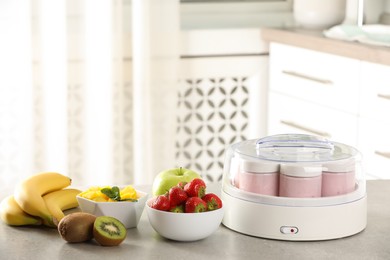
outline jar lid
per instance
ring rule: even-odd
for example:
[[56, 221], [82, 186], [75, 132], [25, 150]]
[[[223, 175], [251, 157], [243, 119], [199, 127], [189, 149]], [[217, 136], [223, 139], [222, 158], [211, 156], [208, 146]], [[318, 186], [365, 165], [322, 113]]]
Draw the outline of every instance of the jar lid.
[[314, 165], [310, 164], [306, 165], [298, 164], [282, 164], [280, 170], [281, 174], [282, 174], [294, 177], [313, 177], [320, 176], [322, 173], [322, 166], [320, 165]]
[[243, 171], [247, 172], [258, 173], [269, 173], [278, 172], [279, 168], [279, 164], [275, 163], [257, 161], [249, 160], [241, 160], [241, 164]]
[[323, 164], [323, 171], [327, 172], [338, 173], [346, 172], [350, 172], [355, 170], [355, 163], [356, 165], [354, 158], [351, 158], [343, 160], [335, 161], [334, 161]]

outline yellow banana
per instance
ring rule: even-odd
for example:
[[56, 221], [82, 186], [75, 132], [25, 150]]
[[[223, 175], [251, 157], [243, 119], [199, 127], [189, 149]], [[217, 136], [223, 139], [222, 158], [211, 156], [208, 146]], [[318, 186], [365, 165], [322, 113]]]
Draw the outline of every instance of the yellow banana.
[[49, 211], [52, 215], [53, 217], [53, 221], [55, 225], [58, 225], [59, 221], [65, 216], [63, 211], [68, 209], [72, 209], [73, 208], [78, 207], [78, 202], [76, 198], [77, 193], [78, 194], [82, 192], [81, 191], [77, 189], [61, 189], [63, 190], [59, 190], [51, 192], [43, 196], [43, 198], [47, 207]]
[[52, 215], [46, 206], [45, 202], [42, 197], [44, 195], [50, 192], [57, 190], [63, 189], [71, 184], [71, 179], [64, 175], [58, 173], [52, 172], [43, 172], [45, 173], [40, 173], [27, 178], [18, 184], [15, 190], [14, 195], [15, 200], [24, 211], [29, 214], [35, 216], [42, 218], [44, 224], [48, 226], [55, 227]]
[[38, 225], [42, 224], [42, 220], [40, 218], [32, 216], [24, 212], [16, 202], [14, 199], [14, 196], [10, 195], [9, 196], [3, 199], [0, 204], [0, 217], [6, 224], [14, 226], [31, 225]]

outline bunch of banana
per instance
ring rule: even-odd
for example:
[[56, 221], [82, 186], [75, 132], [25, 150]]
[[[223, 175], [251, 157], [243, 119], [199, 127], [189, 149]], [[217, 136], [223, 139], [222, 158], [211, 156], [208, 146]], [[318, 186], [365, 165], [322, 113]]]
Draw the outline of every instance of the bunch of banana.
[[71, 183], [71, 179], [68, 177], [58, 173], [52, 172], [46, 172], [34, 175], [20, 182], [15, 189], [14, 194], [7, 197], [0, 203], [0, 217], [6, 224], [18, 226], [23, 225], [38, 225], [42, 224], [51, 227], [55, 227], [64, 216], [63, 211], [69, 209], [77, 207], [78, 203], [76, 197], [81, 191], [76, 189], [66, 189]]

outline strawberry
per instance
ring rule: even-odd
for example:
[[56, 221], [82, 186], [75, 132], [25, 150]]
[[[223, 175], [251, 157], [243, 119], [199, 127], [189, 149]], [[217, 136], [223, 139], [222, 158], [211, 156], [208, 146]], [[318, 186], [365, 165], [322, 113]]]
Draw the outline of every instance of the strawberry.
[[185, 202], [188, 197], [187, 193], [181, 188], [177, 186], [173, 186], [169, 191], [168, 196], [170, 203], [170, 208], [176, 207], [176, 206], [181, 204]]
[[182, 181], [178, 183], [177, 186], [183, 189], [184, 189], [184, 186], [188, 183], [184, 181]]
[[205, 182], [201, 179], [199, 178], [195, 178], [184, 186], [184, 190], [188, 195], [190, 197], [198, 197], [200, 198], [204, 196], [206, 191], [206, 186]]
[[207, 205], [205, 201], [198, 197], [191, 197], [187, 199], [185, 203], [184, 208], [185, 213], [194, 213], [203, 212], [207, 211]]
[[178, 205], [170, 209], [171, 212], [178, 213], [184, 213], [184, 205], [182, 204], [180, 205]]
[[170, 202], [167, 196], [163, 195], [158, 195], [153, 201], [151, 205], [152, 208], [159, 210], [168, 211], [170, 208]]
[[207, 210], [209, 211], [218, 209], [222, 207], [222, 203], [221, 199], [215, 194], [213, 193], [209, 193], [204, 196], [203, 197], [202, 199], [206, 202], [207, 206]]

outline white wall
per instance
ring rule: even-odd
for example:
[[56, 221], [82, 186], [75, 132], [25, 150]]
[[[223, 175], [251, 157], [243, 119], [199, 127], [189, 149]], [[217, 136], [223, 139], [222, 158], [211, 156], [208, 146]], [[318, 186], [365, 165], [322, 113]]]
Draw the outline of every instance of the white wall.
[[[200, 3], [194, 4], [182, 3], [180, 8], [181, 12], [181, 27], [185, 30], [215, 28], [228, 28], [259, 27], [263, 26], [274, 27], [289, 27], [294, 25], [292, 14], [292, 6], [293, 0], [289, 0], [281, 2], [257, 2], [235, 3]], [[378, 22], [380, 14], [385, 10], [386, 2], [390, 0], [364, 0], [364, 22], [370, 24]], [[357, 20], [358, 8], [358, 4], [359, 0], [347, 0], [346, 22], [354, 24]]]

